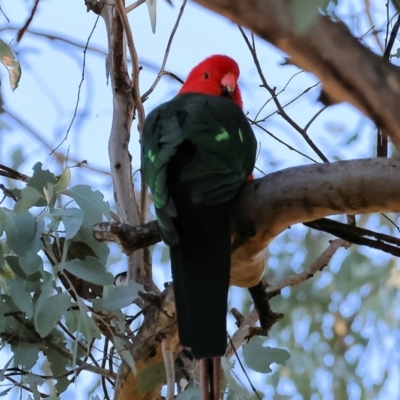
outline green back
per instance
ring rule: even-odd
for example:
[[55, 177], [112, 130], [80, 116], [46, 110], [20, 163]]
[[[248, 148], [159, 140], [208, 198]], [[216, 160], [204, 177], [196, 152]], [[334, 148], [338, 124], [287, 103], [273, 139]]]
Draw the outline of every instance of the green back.
[[177, 243], [178, 239], [171, 218], [176, 217], [176, 211], [172, 200], [169, 196], [166, 181], [167, 164], [176, 152], [179, 145], [185, 140], [191, 141], [196, 147], [197, 153], [192, 162], [182, 171], [181, 180], [194, 182], [191, 195], [193, 203], [208, 205], [224, 202], [233, 198], [248, 175], [252, 173], [255, 161], [257, 143], [251, 128], [242, 110], [231, 100], [227, 98], [193, 93], [194, 94], [181, 94], [153, 110], [148, 116], [145, 122], [142, 139], [142, 167], [146, 181], [152, 193], [158, 222], [165, 242], [170, 245]]

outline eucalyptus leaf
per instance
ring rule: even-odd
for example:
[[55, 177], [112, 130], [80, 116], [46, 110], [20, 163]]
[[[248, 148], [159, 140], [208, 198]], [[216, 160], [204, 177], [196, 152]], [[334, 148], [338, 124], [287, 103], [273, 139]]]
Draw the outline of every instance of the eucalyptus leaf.
[[32, 254], [34, 255], [28, 255], [24, 257], [19, 257], [19, 264], [24, 273], [29, 276], [30, 275], [34, 274], [42, 269], [43, 263], [43, 259], [36, 254]]
[[100, 285], [107, 285], [113, 283], [114, 279], [113, 275], [105, 270], [103, 265], [99, 261], [98, 259], [94, 257], [88, 256], [84, 261], [77, 259], [61, 264], [66, 270], [79, 278], [86, 280], [86, 281]]
[[[54, 174], [47, 170], [42, 170], [42, 163], [38, 162], [32, 168], [34, 172], [32, 176], [27, 184], [27, 187], [31, 187], [36, 189], [43, 197], [43, 200], [38, 201], [37, 206], [46, 206], [48, 203], [46, 199], [44, 198], [45, 194], [45, 189], [48, 193], [49, 187], [53, 187], [57, 184], [57, 180]], [[50, 203], [54, 206], [55, 196]]]
[[33, 306], [32, 299], [29, 293], [27, 293], [25, 289], [25, 285], [21, 282], [17, 280], [8, 280], [7, 284], [10, 290], [10, 295], [13, 301], [20, 311], [24, 312], [26, 314], [27, 318], [31, 318], [33, 315]]
[[128, 285], [124, 286], [113, 287], [104, 297], [102, 300], [102, 304], [103, 308], [110, 311], [117, 310], [127, 306], [131, 305], [138, 296], [139, 291], [143, 290], [143, 286], [134, 282], [130, 282]]
[[136, 368], [135, 363], [129, 349], [126, 348], [126, 340], [120, 338], [116, 336], [113, 336], [113, 342], [117, 351], [120, 356], [130, 367], [133, 373], [136, 374]]
[[286, 361], [290, 358], [290, 354], [286, 350], [277, 348], [266, 347], [262, 346], [266, 339], [258, 337], [252, 337], [250, 341], [242, 346], [243, 354], [244, 359], [249, 368], [257, 372], [264, 373], [268, 373], [272, 372], [270, 365], [273, 363], [284, 365]]
[[146, 2], [148, 9], [153, 34], [154, 32], [155, 34], [156, 26], [156, 8], [157, 0], [146, 0]]
[[72, 239], [76, 234], [82, 225], [84, 214], [82, 210], [77, 208], [66, 208], [68, 209], [56, 210], [52, 211], [50, 215], [51, 217], [63, 222], [64, 227], [66, 232], [65, 239]]
[[39, 309], [35, 308], [35, 316], [34, 320], [36, 329], [39, 334], [42, 338], [47, 336], [52, 330], [57, 323], [65, 313], [70, 304], [70, 296], [66, 293], [59, 293], [44, 300]]
[[38, 204], [38, 200], [43, 199], [43, 195], [35, 188], [27, 186], [20, 191], [19, 195], [19, 199], [15, 205], [14, 211], [17, 215], [21, 215], [27, 211], [32, 207]]
[[14, 91], [18, 86], [21, 76], [21, 69], [20, 62], [16, 61], [15, 56], [13, 52], [10, 47], [4, 42], [0, 39], [0, 61], [8, 71], [10, 84], [12, 90]]
[[14, 363], [13, 363], [15, 367], [21, 366], [25, 370], [31, 370], [36, 363], [38, 359], [38, 355], [39, 351], [38, 347], [35, 344], [29, 343], [18, 342], [18, 344], [11, 345], [12, 350], [14, 354]]
[[178, 395], [177, 400], [200, 400], [201, 398], [201, 394], [200, 387], [198, 386], [196, 387], [189, 388], [185, 390]]
[[104, 196], [98, 191], [94, 191], [87, 185], [77, 185], [69, 189], [69, 194], [73, 197], [75, 201], [84, 212], [88, 214], [103, 214], [106, 218], [110, 219], [110, 208], [108, 203], [103, 200]]
[[139, 372], [138, 381], [136, 387], [139, 393], [143, 393], [154, 390], [158, 385], [163, 385], [166, 381], [166, 373], [164, 363], [157, 364], [151, 364], [147, 365], [144, 369]]
[[63, 172], [57, 179], [57, 183], [55, 184], [54, 189], [55, 193], [59, 193], [64, 191], [70, 183], [71, 179], [71, 172], [69, 167], [67, 167]]
[[80, 315], [77, 324], [81, 333], [83, 334], [87, 342], [87, 343], [91, 343], [93, 339], [99, 339], [101, 335], [100, 336], [100, 331], [98, 327], [91, 317], [88, 316], [90, 312], [87, 306], [83, 302], [79, 297], [77, 300], [78, 307], [79, 305]]
[[21, 256], [25, 255], [32, 245], [36, 236], [36, 223], [32, 215], [27, 212], [18, 216], [11, 211], [4, 208], [0, 210], [4, 217], [4, 229], [6, 233], [7, 243], [12, 251]]

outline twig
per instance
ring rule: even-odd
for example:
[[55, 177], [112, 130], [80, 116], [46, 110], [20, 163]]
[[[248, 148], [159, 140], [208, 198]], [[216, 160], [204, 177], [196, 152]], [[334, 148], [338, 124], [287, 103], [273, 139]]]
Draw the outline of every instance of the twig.
[[[186, 5], [188, 0], [184, 0], [179, 12], [174, 26], [171, 32], [167, 45], [164, 55], [163, 61], [159, 72], [156, 78], [153, 83], [150, 87], [142, 96], [142, 101], [145, 101], [148, 97], [153, 91], [159, 82], [162, 76], [166, 74], [165, 72], [165, 68], [170, 51], [173, 40], [178, 27]], [[173, 77], [177, 78], [176, 76]]]
[[[329, 263], [333, 256], [339, 248], [343, 247], [347, 249], [351, 244], [341, 239], [334, 239], [330, 244], [310, 266], [300, 274], [288, 276], [268, 285], [266, 289], [266, 293], [277, 293], [284, 288], [290, 286], [295, 286], [312, 278], [317, 272], [322, 270]], [[254, 307], [250, 314], [243, 319], [239, 328], [234, 334], [231, 339], [231, 344], [228, 348], [225, 357], [230, 358], [234, 353], [234, 349], [238, 349], [251, 335], [251, 329], [257, 322], [259, 317], [255, 308]]]
[[35, 14], [40, 0], [35, 0], [35, 3], [31, 11], [31, 13], [29, 17], [22, 28], [19, 31], [16, 40], [17, 43], [19, 43], [29, 26], [32, 21]]
[[139, 6], [144, 3], [145, 3], [145, 0], [137, 0], [137, 1], [133, 3], [129, 6], [128, 5], [125, 9], [125, 11], [127, 14], [132, 11]]
[[261, 400], [261, 398], [259, 394], [253, 384], [245, 368], [244, 367], [242, 362], [238, 354], [237, 355], [237, 350], [234, 345], [230, 336], [231, 335], [228, 335], [228, 339], [230, 344], [231, 345], [237, 360], [238, 360], [240, 367], [245, 375], [247, 380], [249, 383], [251, 388], [255, 394], [258, 399]]
[[[371, 11], [371, 7], [370, 0], [365, 0], [365, 12], [367, 16], [369, 22], [372, 28], [373, 27], [375, 26], [374, 22], [372, 18]], [[383, 48], [382, 44], [379, 39], [379, 38], [375, 32], [374, 37], [376, 42], [381, 51], [382, 52], [383, 52]]]
[[286, 112], [280, 103], [277, 97], [275, 89], [272, 89], [268, 84], [265, 78], [255, 50], [252, 46], [244, 31], [242, 27], [238, 26], [239, 29], [253, 57], [253, 60], [257, 69], [259, 75], [262, 82], [262, 86], [266, 88], [271, 95], [278, 109], [278, 113], [298, 132], [300, 133], [307, 143], [324, 162], [330, 162], [327, 158], [321, 151], [314, 143], [310, 138], [305, 130], [298, 125]]
[[83, 51], [83, 58], [82, 69], [81, 80], [78, 87], [77, 100], [76, 102], [73, 116], [64, 138], [50, 153], [51, 156], [67, 139], [70, 131], [77, 115], [78, 105], [79, 107], [81, 89], [85, 78], [86, 59], [86, 55], [88, 48], [89, 43], [97, 25], [100, 15], [98, 15], [96, 19], [93, 27], [90, 33]]
[[317, 163], [317, 161], [304, 153], [294, 148], [290, 145], [285, 142], [276, 136], [271, 132], [262, 126], [257, 122], [249, 118], [247, 118], [250, 123], [256, 126], [275, 139], [275, 140], [289, 148], [290, 150], [294, 151], [313, 162]]
[[[400, 27], [400, 12], [396, 21], [390, 34], [390, 36], [383, 54], [383, 59], [390, 61], [390, 54], [392, 49]], [[388, 139], [384, 132], [382, 132], [382, 129], [378, 128], [377, 131], [377, 157], [388, 157]]]
[[10, 21], [6, 14], [4, 12], [0, 6], [0, 11], [6, 19], [9, 24], [10, 22]]

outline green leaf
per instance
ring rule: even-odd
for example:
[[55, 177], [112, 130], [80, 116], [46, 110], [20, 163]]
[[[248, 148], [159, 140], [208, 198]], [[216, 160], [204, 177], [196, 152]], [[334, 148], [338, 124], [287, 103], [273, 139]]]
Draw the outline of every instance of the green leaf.
[[[36, 189], [43, 197], [43, 198], [39, 200], [36, 206], [43, 207], [49, 205], [45, 197], [45, 191], [48, 193], [50, 189], [53, 193], [53, 187], [57, 184], [57, 180], [54, 174], [47, 170], [42, 170], [42, 163], [38, 162], [33, 167], [34, 172], [32, 176], [27, 184], [27, 187], [31, 187]], [[53, 204], [55, 201], [55, 196], [52, 200]]]
[[42, 289], [40, 294], [36, 301], [35, 308], [35, 314], [42, 308], [43, 304], [48, 297], [49, 297], [53, 290], [53, 285], [52, 287], [53, 282], [52, 277], [48, 272], [46, 276], [45, 274], [44, 280], [42, 284]]
[[69, 167], [67, 167], [59, 177], [57, 177], [58, 180], [55, 186], [54, 187], [54, 192], [57, 193], [63, 192], [67, 187], [70, 183], [71, 179], [71, 172]]
[[4, 374], [6, 372], [10, 365], [13, 360], [14, 356], [12, 356], [7, 362], [4, 366], [4, 368], [0, 370], [0, 382], [1, 382], [5, 379]]
[[118, 353], [125, 362], [130, 366], [133, 373], [136, 374], [136, 369], [134, 361], [129, 349], [126, 348], [126, 345], [127, 341], [123, 339], [116, 336], [113, 336], [113, 342]]
[[14, 274], [16, 275], [25, 281], [32, 282], [38, 282], [41, 277], [41, 276], [40, 272], [37, 272], [30, 275], [27, 275], [20, 265], [20, 257], [12, 256], [6, 256], [5, 259], [7, 263], [7, 264]]
[[29, 293], [26, 292], [24, 284], [22, 282], [15, 280], [8, 280], [7, 284], [10, 290], [10, 295], [13, 301], [20, 311], [26, 313], [27, 318], [31, 318], [33, 315], [33, 306], [32, 299]]
[[5, 67], [8, 70], [11, 89], [14, 91], [18, 86], [19, 81], [21, 76], [21, 70], [20, 63], [15, 60], [15, 56], [10, 47], [4, 42], [0, 39], [0, 61]]
[[62, 222], [64, 226], [66, 232], [65, 239], [70, 239], [74, 237], [80, 228], [82, 224], [84, 215], [82, 210], [77, 208], [67, 208], [69, 209], [56, 210], [50, 213], [50, 216]]
[[262, 345], [266, 339], [258, 337], [252, 337], [250, 341], [242, 346], [243, 356], [245, 361], [249, 368], [257, 372], [264, 373], [268, 373], [272, 372], [270, 365], [273, 363], [284, 365], [286, 361], [290, 358], [290, 354], [286, 350], [277, 348], [265, 347]]
[[15, 205], [14, 210], [14, 212], [18, 215], [20, 215], [24, 213], [34, 206], [37, 205], [40, 199], [43, 199], [43, 195], [40, 194], [35, 188], [26, 186], [28, 187], [26, 187], [20, 191], [19, 195], [19, 199]]
[[146, 0], [146, 2], [148, 9], [153, 34], [154, 32], [155, 34], [156, 24], [156, 8], [157, 0]]
[[139, 374], [137, 386], [136, 386], [139, 393], [143, 393], [154, 390], [157, 385], [162, 385], [166, 380], [166, 373], [164, 363], [157, 364], [151, 364], [146, 366]]
[[134, 282], [130, 282], [128, 285], [124, 286], [114, 287], [106, 294], [102, 300], [102, 307], [107, 310], [111, 311], [115, 310], [119, 310], [124, 307], [131, 305], [138, 296], [138, 291], [143, 290], [143, 286], [138, 284]]
[[229, 389], [233, 393], [240, 399], [244, 399], [249, 400], [254, 398], [252, 394], [242, 386], [239, 386], [231, 371], [231, 365], [229, 361], [224, 357], [221, 358], [221, 363], [226, 381]]
[[4, 218], [4, 227], [7, 239], [7, 243], [12, 251], [21, 256], [25, 255], [31, 246], [36, 236], [36, 224], [32, 215], [27, 212], [17, 217], [11, 210], [4, 209], [0, 209], [0, 214], [3, 214]]
[[11, 342], [11, 347], [14, 354], [14, 363], [13, 363], [15, 367], [20, 366], [25, 370], [31, 370], [36, 363], [38, 359], [38, 355], [39, 349], [35, 344], [29, 343], [17, 342]]
[[74, 275], [89, 282], [94, 283], [100, 285], [107, 285], [113, 283], [114, 279], [113, 275], [105, 270], [104, 266], [100, 263], [98, 259], [94, 257], [89, 256], [83, 261], [78, 259], [68, 262], [62, 264], [61, 266]]
[[33, 274], [41, 270], [43, 265], [43, 260], [36, 254], [32, 254], [34, 255], [28, 255], [24, 257], [20, 257], [19, 260], [19, 264], [21, 268], [28, 276]]
[[103, 200], [104, 196], [98, 191], [94, 191], [87, 185], [77, 185], [69, 189], [69, 194], [73, 197], [75, 201], [84, 212], [90, 215], [101, 213], [108, 219], [110, 218], [110, 208], [108, 203]]
[[182, 392], [178, 395], [177, 400], [200, 400], [201, 398], [201, 396], [200, 387], [198, 386], [196, 387], [189, 388]]
[[79, 307], [80, 315], [77, 322], [79, 330], [84, 336], [87, 342], [87, 343], [91, 343], [92, 339], [99, 339], [101, 335], [100, 336], [100, 331], [94, 320], [88, 316], [90, 312], [87, 306], [83, 302], [79, 297], [77, 301]]
[[35, 316], [34, 320], [36, 329], [39, 334], [42, 338], [47, 336], [52, 330], [57, 323], [65, 313], [70, 304], [70, 296], [66, 293], [59, 293], [46, 299], [40, 305], [40, 307], [35, 307]]
[[[53, 376], [61, 376], [67, 372], [66, 366], [67, 367], [69, 363], [69, 359], [63, 356], [57, 351], [51, 348], [48, 348], [45, 353], [47, 357], [47, 359], [50, 364], [50, 368]], [[54, 384], [59, 395], [65, 391], [68, 387], [70, 383], [66, 376], [61, 377], [57, 379], [57, 383]], [[57, 342], [57, 346], [62, 348], [67, 351], [69, 351], [65, 346], [65, 344], [61, 341]], [[65, 397], [61, 396], [60, 397], [56, 397], [56, 399], [62, 399]]]

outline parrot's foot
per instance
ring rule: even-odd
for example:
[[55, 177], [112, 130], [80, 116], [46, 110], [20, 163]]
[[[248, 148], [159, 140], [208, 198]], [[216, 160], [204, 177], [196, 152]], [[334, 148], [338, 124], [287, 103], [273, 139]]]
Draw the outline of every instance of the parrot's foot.
[[275, 323], [282, 319], [284, 315], [280, 313], [275, 313], [271, 308], [269, 302], [271, 299], [280, 293], [280, 291], [273, 292], [267, 293], [265, 288], [269, 285], [261, 281], [258, 284], [248, 289], [252, 298], [256, 309], [259, 315], [260, 327], [254, 327], [250, 328], [251, 336], [259, 335], [263, 336], [267, 336], [270, 330]]

